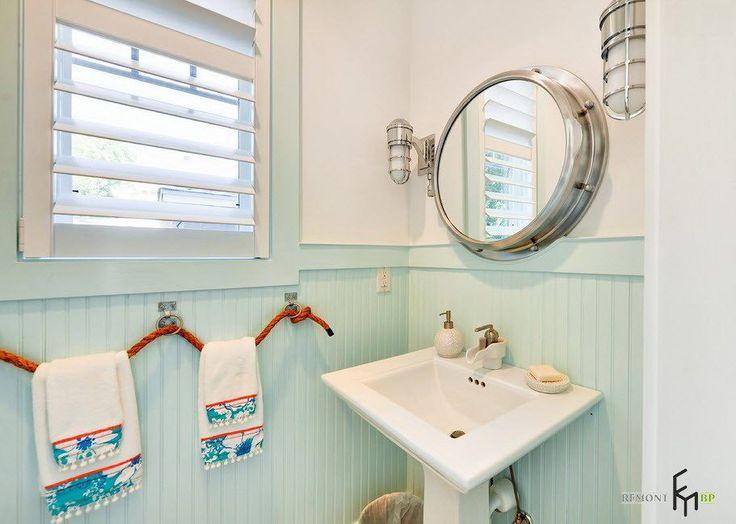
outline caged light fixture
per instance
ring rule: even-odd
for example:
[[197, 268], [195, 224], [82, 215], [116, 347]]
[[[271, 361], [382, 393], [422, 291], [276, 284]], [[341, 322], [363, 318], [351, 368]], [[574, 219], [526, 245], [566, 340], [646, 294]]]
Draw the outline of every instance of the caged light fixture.
[[600, 18], [599, 26], [601, 33], [601, 57], [604, 63], [603, 84], [603, 103], [609, 116], [617, 120], [630, 120], [645, 111], [645, 37], [646, 33], [645, 12], [645, 0], [613, 0], [603, 12]]
[[403, 184], [407, 182], [410, 176], [411, 168], [411, 151], [412, 145], [416, 150], [419, 158], [418, 163], [418, 175], [427, 176], [428, 182], [427, 196], [433, 196], [432, 181], [432, 173], [434, 165], [435, 149], [435, 138], [433, 134], [420, 139], [413, 138], [413, 127], [406, 119], [395, 119], [386, 127], [389, 156], [389, 175], [392, 181], [398, 184]]

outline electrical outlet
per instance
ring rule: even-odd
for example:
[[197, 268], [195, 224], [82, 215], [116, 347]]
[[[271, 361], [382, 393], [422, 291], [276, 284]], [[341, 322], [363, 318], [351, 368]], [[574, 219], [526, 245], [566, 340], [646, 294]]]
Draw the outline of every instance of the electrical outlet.
[[389, 268], [378, 268], [376, 276], [376, 291], [379, 293], [386, 293], [390, 292], [391, 288], [391, 277]]

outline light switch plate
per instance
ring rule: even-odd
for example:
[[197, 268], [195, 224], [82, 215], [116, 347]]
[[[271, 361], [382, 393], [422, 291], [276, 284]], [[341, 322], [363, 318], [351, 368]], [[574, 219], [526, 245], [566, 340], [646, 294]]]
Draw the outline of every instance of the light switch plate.
[[390, 292], [391, 288], [391, 277], [389, 268], [378, 268], [376, 276], [376, 291], [379, 293], [386, 293]]

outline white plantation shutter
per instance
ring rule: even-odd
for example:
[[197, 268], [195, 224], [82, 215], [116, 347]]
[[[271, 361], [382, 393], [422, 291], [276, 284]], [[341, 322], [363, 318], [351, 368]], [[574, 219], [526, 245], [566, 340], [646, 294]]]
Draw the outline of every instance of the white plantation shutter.
[[485, 232], [487, 240], [499, 240], [517, 232], [530, 223], [536, 215], [537, 202], [536, 197], [536, 86], [527, 82], [511, 81], [494, 86], [487, 91], [481, 119], [482, 133], [485, 142], [484, 167], [486, 182], [484, 213]]
[[[177, 29], [196, 23], [194, 34], [218, 36], [215, 27], [234, 27], [255, 42], [227, 47], [141, 18], [152, 6], [141, 0], [27, 0], [26, 5], [24, 137], [23, 227], [21, 240], [25, 257], [97, 257], [267, 257], [269, 248], [268, 93], [268, 0], [244, 0], [239, 6], [259, 11], [243, 18], [252, 24], [248, 27], [197, 6], [189, 7], [200, 11], [183, 13]], [[168, 10], [177, 3], [163, 2]]]

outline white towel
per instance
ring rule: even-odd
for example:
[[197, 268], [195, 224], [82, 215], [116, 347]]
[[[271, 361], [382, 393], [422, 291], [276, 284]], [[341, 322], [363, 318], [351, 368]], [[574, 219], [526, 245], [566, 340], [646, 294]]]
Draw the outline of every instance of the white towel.
[[[57, 523], [73, 515], [79, 515], [115, 501], [132, 491], [140, 488], [142, 475], [141, 447], [135, 389], [129, 360], [125, 351], [114, 354], [115, 373], [109, 387], [118, 391], [123, 428], [116, 456], [98, 457], [94, 463], [87, 462], [84, 466], [80, 466], [72, 473], [59, 469], [50, 442], [50, 421], [64, 428], [64, 423], [56, 419], [57, 414], [50, 414], [51, 405], [60, 405], [57, 398], [49, 404], [49, 382], [56, 382], [55, 369], [60, 361], [41, 364], [33, 375], [32, 384], [33, 410], [36, 449], [41, 489], [51, 514]], [[88, 387], [87, 380], [95, 380], [91, 377], [82, 377], [79, 383], [68, 385], [67, 395], [76, 397], [79, 390]], [[93, 357], [76, 357], [66, 360], [77, 365], [80, 369], [85, 367], [84, 361]]]
[[259, 390], [257, 360], [255, 341], [251, 336], [240, 339], [207, 343], [202, 350], [200, 360], [200, 393], [205, 406], [209, 423], [214, 426], [218, 426], [244, 422], [255, 414]]
[[201, 453], [206, 469], [241, 460], [261, 452], [263, 441], [263, 410], [260, 379], [254, 338], [246, 337], [242, 339], [220, 342], [206, 343], [200, 355], [199, 384], [199, 399], [198, 403]]
[[116, 371], [115, 353], [105, 353], [80, 357], [55, 360], [47, 364], [46, 395], [49, 440], [57, 463], [62, 469], [73, 469], [112, 455], [118, 452], [123, 429], [121, 400]]

